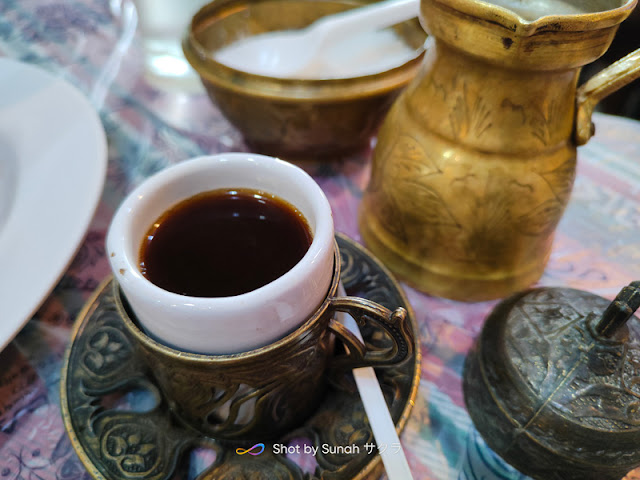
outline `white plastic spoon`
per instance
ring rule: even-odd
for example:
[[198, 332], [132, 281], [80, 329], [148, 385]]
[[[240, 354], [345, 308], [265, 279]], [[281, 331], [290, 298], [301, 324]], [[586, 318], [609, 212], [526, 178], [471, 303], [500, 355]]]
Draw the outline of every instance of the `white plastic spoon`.
[[[375, 439], [380, 452], [380, 456], [386, 471], [388, 480], [413, 480], [412, 474], [384, 396], [374, 370], [371, 366], [353, 369], [354, 378]], [[338, 312], [336, 318], [355, 335], [359, 340], [364, 341], [358, 325], [354, 319], [346, 313]], [[338, 292], [340, 296], [346, 296], [346, 292], [340, 283]]]
[[295, 77], [297, 73], [302, 71], [317, 58], [322, 49], [358, 32], [378, 30], [417, 17], [419, 12], [419, 0], [386, 0], [380, 2], [323, 17], [304, 29], [269, 32], [244, 38], [226, 47], [215, 53], [215, 60], [237, 69], [259, 74], [283, 77]]

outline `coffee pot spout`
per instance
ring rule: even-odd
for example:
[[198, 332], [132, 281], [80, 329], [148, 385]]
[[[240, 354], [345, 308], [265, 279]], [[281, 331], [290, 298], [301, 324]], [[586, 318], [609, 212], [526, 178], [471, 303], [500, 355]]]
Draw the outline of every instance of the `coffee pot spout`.
[[575, 142], [578, 146], [586, 144], [595, 133], [595, 129], [592, 120], [592, 114], [597, 104], [604, 98], [640, 77], [640, 49], [637, 49], [601, 71], [582, 85], [577, 91], [576, 100], [576, 117]]

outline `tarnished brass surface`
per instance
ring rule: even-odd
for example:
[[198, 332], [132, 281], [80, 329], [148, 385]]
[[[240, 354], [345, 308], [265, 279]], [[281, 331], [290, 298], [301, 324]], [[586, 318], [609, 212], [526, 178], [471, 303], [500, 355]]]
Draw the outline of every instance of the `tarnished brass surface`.
[[395, 102], [381, 128], [373, 157], [371, 180], [364, 195], [359, 216], [360, 231], [367, 246], [404, 281], [428, 293], [464, 301], [474, 301], [502, 297], [528, 286], [540, 277], [548, 259], [555, 229], [568, 201], [575, 177], [576, 145], [584, 143], [593, 134], [590, 116], [594, 105], [604, 95], [639, 76], [637, 52], [616, 68], [603, 71], [578, 92], [579, 121], [576, 125], [576, 86], [580, 68], [605, 53], [618, 27], [635, 6], [637, 0], [607, 0], [574, 4], [611, 10], [568, 16], [550, 16], [528, 22], [504, 9], [474, 0], [421, 0], [421, 22], [434, 41], [427, 50], [420, 72]]
[[638, 318], [631, 316], [640, 304], [639, 281], [635, 288], [625, 287], [618, 299], [633, 299], [628, 303], [619, 301], [611, 303], [602, 297], [569, 288], [540, 288], [518, 294], [504, 301], [490, 314], [476, 343], [466, 359], [463, 380], [465, 403], [476, 427], [491, 448], [523, 473], [539, 480], [618, 480], [640, 464], [640, 331]]
[[322, 16], [369, 2], [357, 0], [215, 0], [195, 15], [188, 34], [183, 43], [186, 58], [198, 73], [209, 95], [225, 116], [242, 134], [253, 151], [291, 159], [341, 156], [364, 149], [401, 89], [415, 76], [423, 53], [423, 45], [426, 35], [416, 19], [394, 27], [399, 36], [410, 46], [416, 49], [416, 58], [392, 70], [373, 75], [344, 79], [312, 80], [281, 79], [255, 75], [230, 68], [213, 60], [213, 51], [243, 37], [274, 30], [285, 30], [305, 27]]
[[[380, 467], [379, 456], [367, 453], [364, 445], [374, 440], [358, 393], [329, 387], [325, 395], [318, 398], [319, 406], [302, 426], [287, 432], [275, 441], [286, 443], [293, 439], [307, 439], [313, 445], [358, 445], [360, 452], [347, 455], [319, 452], [316, 458], [319, 467], [307, 478], [300, 467], [280, 454], [273, 454], [273, 444], [265, 442], [265, 452], [256, 457], [236, 455], [237, 444], [230, 444], [186, 426], [173, 412], [153, 373], [158, 367], [148, 365], [130, 333], [126, 328], [116, 306], [112, 279], [108, 279], [96, 292], [76, 321], [74, 336], [63, 367], [61, 382], [61, 404], [66, 427], [74, 447], [89, 472], [97, 479], [166, 479], [179, 477], [187, 460], [182, 455], [195, 446], [206, 446], [216, 451], [216, 460], [200, 477], [215, 479], [249, 479], [260, 473], [262, 478], [301, 479], [306, 478], [362, 479]], [[402, 431], [409, 416], [417, 390], [420, 372], [420, 353], [417, 347], [417, 328], [406, 297], [384, 267], [364, 250], [346, 237], [338, 236], [342, 266], [341, 280], [348, 294], [361, 296], [391, 308], [402, 306], [407, 309], [412, 341], [407, 347], [408, 358], [398, 366], [377, 370], [397, 430]], [[157, 398], [157, 405], [145, 413], [109, 408], [109, 398], [132, 389], [145, 389]], [[361, 328], [369, 350], [396, 354], [394, 344], [377, 323], [367, 323]]]
[[[412, 352], [412, 334], [407, 324], [406, 311], [403, 307], [392, 312], [385, 307], [365, 299], [350, 297], [336, 297], [340, 278], [340, 258], [336, 245], [333, 278], [326, 298], [313, 315], [299, 327], [284, 337], [263, 347], [236, 354], [212, 355], [196, 354], [177, 350], [160, 343], [146, 335], [139, 327], [116, 283], [114, 283], [114, 301], [127, 331], [136, 342], [160, 389], [176, 417], [200, 432], [213, 437], [230, 441], [258, 442], [274, 438], [300, 424], [317, 408], [325, 389], [327, 368], [344, 371], [363, 366], [387, 367], [403, 362]], [[374, 321], [390, 339], [389, 347], [383, 350], [367, 351], [366, 346], [334, 319], [336, 311], [347, 311], [361, 326]], [[345, 353], [334, 357], [334, 339], [336, 335], [345, 344]]]

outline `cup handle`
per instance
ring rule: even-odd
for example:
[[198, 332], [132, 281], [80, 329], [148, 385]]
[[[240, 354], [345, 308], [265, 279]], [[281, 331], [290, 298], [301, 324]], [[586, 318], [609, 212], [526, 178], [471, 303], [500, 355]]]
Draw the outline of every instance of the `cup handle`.
[[407, 312], [404, 308], [400, 307], [393, 311], [367, 299], [352, 297], [336, 297], [331, 300], [330, 308], [335, 312], [344, 312], [353, 317], [360, 327], [371, 321], [380, 326], [388, 333], [391, 340], [391, 346], [380, 349], [370, 349], [346, 327], [333, 317], [329, 323], [329, 328], [342, 342], [345, 347], [346, 352], [335, 356], [331, 364], [331, 368], [337, 370], [349, 370], [362, 367], [387, 367], [399, 364], [412, 355], [413, 351], [413, 334], [409, 325]]
[[584, 83], [577, 91], [576, 102], [576, 118], [575, 141], [578, 146], [586, 144], [595, 132], [591, 118], [596, 105], [602, 99], [636, 79], [640, 77], [640, 49], [637, 49], [604, 69]]

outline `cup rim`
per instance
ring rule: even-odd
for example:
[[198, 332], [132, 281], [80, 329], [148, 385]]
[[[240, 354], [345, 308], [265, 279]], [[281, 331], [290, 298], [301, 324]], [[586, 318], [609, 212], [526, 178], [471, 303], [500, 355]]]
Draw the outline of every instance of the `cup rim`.
[[[301, 282], [309, 265], [320, 262], [328, 249], [333, 248], [334, 236], [333, 218], [330, 205], [323, 191], [311, 176], [299, 167], [276, 157], [258, 154], [238, 152], [219, 154], [196, 157], [168, 167], [149, 177], [131, 191], [118, 208], [111, 222], [107, 235], [108, 258], [111, 260], [118, 255], [124, 257], [117, 260], [125, 271], [120, 278], [116, 270], [114, 273], [119, 283], [123, 281], [130, 286], [133, 281], [141, 291], [140, 295], [147, 295], [151, 298], [160, 295], [168, 300], [183, 304], [187, 303], [197, 309], [228, 309], [241, 302], [247, 305], [260, 304], [263, 297], [269, 297], [290, 289]], [[163, 289], [150, 281], [139, 270], [137, 258], [132, 259], [128, 253], [127, 243], [131, 241], [131, 235], [127, 233], [131, 212], [144, 197], [161, 190], [174, 182], [176, 178], [195, 174], [208, 168], [228, 161], [235, 162], [239, 161], [256, 163], [267, 169], [278, 168], [278, 173], [293, 181], [298, 182], [305, 191], [312, 192], [315, 200], [311, 203], [316, 222], [312, 242], [304, 256], [288, 271], [276, 279], [256, 289], [235, 296], [217, 297], [199, 297], [183, 295]], [[166, 207], [165, 212], [181, 200], [177, 200]], [[127, 278], [127, 274], [135, 277], [135, 279]], [[242, 184], [234, 187], [243, 188]], [[182, 200], [190, 198], [186, 195]]]
[[113, 295], [116, 309], [126, 328], [144, 348], [165, 356], [169, 356], [182, 362], [197, 364], [207, 364], [212, 361], [220, 363], [228, 363], [252, 360], [259, 356], [272, 351], [284, 348], [305, 331], [309, 330], [328, 310], [332, 301], [338, 294], [341, 267], [339, 249], [337, 243], [334, 238], [334, 255], [333, 272], [330, 285], [321, 303], [313, 313], [304, 321], [290, 332], [268, 344], [237, 353], [204, 353], [185, 351], [162, 342], [145, 333], [137, 323], [133, 320], [132, 315], [128, 311], [123, 300], [124, 294], [117, 280], [113, 281]]

